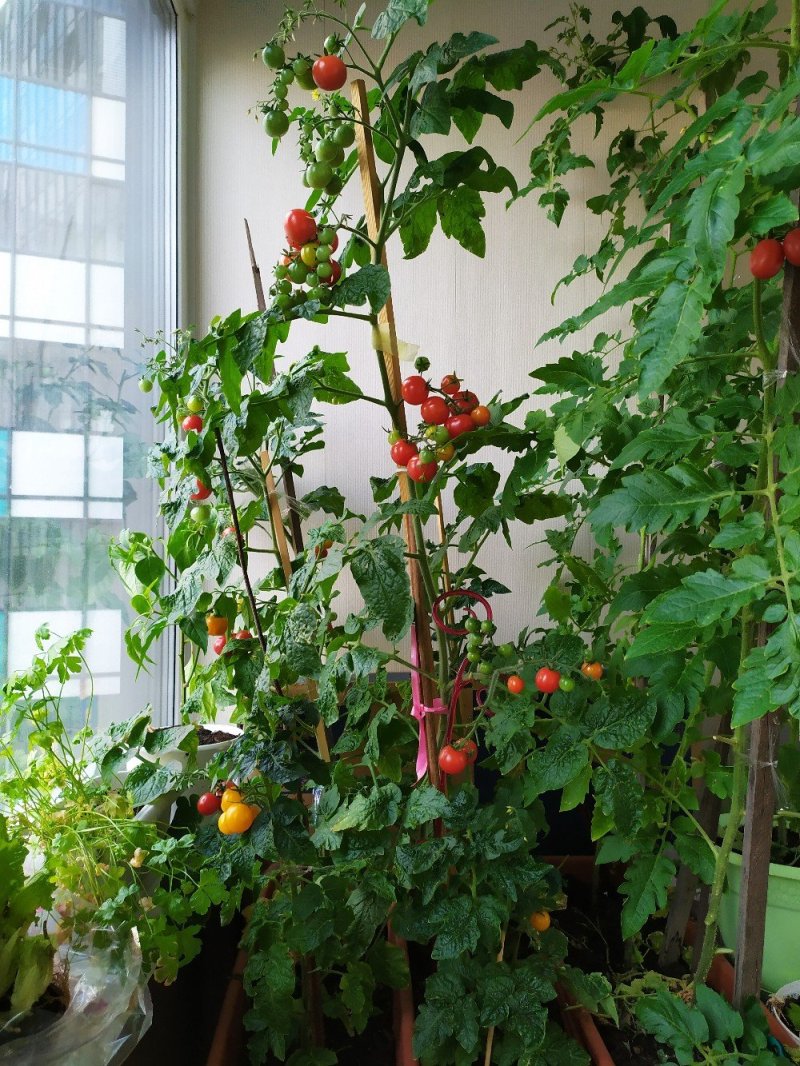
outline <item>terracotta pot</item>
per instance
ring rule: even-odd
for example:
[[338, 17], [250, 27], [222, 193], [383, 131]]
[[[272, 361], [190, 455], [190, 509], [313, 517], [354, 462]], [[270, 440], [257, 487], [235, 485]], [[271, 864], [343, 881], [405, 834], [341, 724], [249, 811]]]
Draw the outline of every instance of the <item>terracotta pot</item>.
[[576, 1002], [567, 989], [559, 983], [556, 987], [560, 1012], [565, 1031], [583, 1047], [591, 1057], [593, 1066], [616, 1066], [606, 1046], [591, 1014]]

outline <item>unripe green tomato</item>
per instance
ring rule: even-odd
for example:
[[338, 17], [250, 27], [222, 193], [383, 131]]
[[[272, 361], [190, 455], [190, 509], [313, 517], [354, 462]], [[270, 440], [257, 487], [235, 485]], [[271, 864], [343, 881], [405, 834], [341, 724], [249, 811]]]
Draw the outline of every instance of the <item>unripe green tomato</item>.
[[330, 288], [330, 287], [325, 286], [321, 288], [320, 302], [324, 305], [328, 305], [332, 303], [334, 299], [334, 295]]
[[464, 625], [465, 630], [469, 633], [476, 634], [480, 631], [480, 623], [478, 619], [470, 616], [465, 620]]
[[343, 185], [342, 179], [338, 175], [334, 175], [330, 181], [325, 185], [325, 192], [327, 196], [332, 197], [337, 196], [342, 191]]
[[350, 147], [355, 142], [355, 131], [352, 124], [344, 124], [336, 128], [332, 136], [335, 144], [342, 148]]
[[473, 649], [481, 647], [483, 642], [482, 635], [473, 633], [468, 635], [466, 642], [468, 648]]
[[318, 301], [322, 304], [326, 291], [322, 286], [314, 285], [308, 292], [309, 299]]
[[286, 67], [279, 73], [278, 78], [283, 84], [288, 85], [294, 81], [295, 73], [291, 66]]
[[496, 626], [493, 621], [487, 619], [481, 622], [480, 628], [480, 632], [485, 635], [493, 635], [496, 631]]
[[489, 676], [493, 672], [493, 668], [491, 664], [483, 661], [478, 663], [477, 667], [477, 671], [480, 675], [484, 676]]
[[301, 88], [308, 91], [312, 91], [317, 88], [310, 70], [303, 73], [298, 73], [295, 70], [297, 85]]
[[300, 253], [300, 257], [303, 263], [307, 268], [311, 269], [315, 267], [317, 262], [317, 245], [314, 243], [308, 243], [303, 246]]
[[326, 226], [318, 231], [318, 239], [321, 245], [332, 245], [335, 237], [335, 231], [331, 226]]
[[278, 282], [275, 287], [278, 294], [290, 294], [292, 291], [292, 284], [287, 278]]
[[296, 284], [303, 284], [306, 280], [308, 276], [308, 271], [303, 262], [296, 260], [288, 266], [288, 277]]
[[480, 651], [476, 650], [469, 650], [466, 655], [467, 660], [471, 663], [479, 663], [481, 659]]
[[449, 431], [445, 425], [444, 425], [434, 427], [434, 439], [440, 444], [448, 443], [450, 439]]
[[282, 100], [286, 98], [288, 94], [288, 87], [281, 81], [277, 81], [273, 84], [272, 91], [277, 100]]
[[153, 383], [150, 379], [146, 378], [141, 378], [138, 383], [140, 391], [145, 394], [152, 392], [153, 387]]
[[419, 453], [419, 459], [420, 463], [429, 463], [434, 462], [436, 458], [435, 451], [428, 449], [422, 449]]
[[211, 509], [208, 505], [200, 504], [193, 507], [190, 512], [190, 517], [195, 524], [200, 525], [207, 523], [211, 515]]
[[275, 99], [275, 108], [283, 112], [288, 111], [289, 107], [288, 99]]
[[186, 410], [192, 413], [200, 413], [204, 408], [204, 402], [201, 396], [197, 394], [191, 394], [186, 401]]
[[332, 139], [328, 137], [323, 137], [316, 146], [315, 153], [317, 161], [332, 163], [337, 157], [341, 149], [339, 149]]
[[500, 645], [497, 649], [500, 655], [506, 658], [512, 657], [515, 653], [515, 649], [512, 643], [505, 643]]
[[320, 279], [325, 280], [329, 279], [333, 273], [333, 268], [330, 263], [321, 263], [317, 266], [316, 271], [317, 275]]
[[324, 45], [324, 51], [328, 54], [334, 54], [339, 50], [341, 43], [337, 35], [335, 34], [330, 34], [325, 38]]
[[400, 432], [396, 429], [393, 429], [388, 433], [387, 438], [389, 443], [393, 444], [400, 440], [401, 436]]
[[315, 189], [325, 189], [334, 177], [332, 168], [329, 164], [322, 162], [316, 162], [309, 164], [305, 172], [306, 181], [309, 187]]
[[288, 117], [282, 111], [276, 110], [268, 110], [264, 116], [263, 121], [264, 129], [268, 136], [278, 138], [284, 135], [288, 130], [290, 125]]
[[292, 69], [295, 75], [300, 76], [309, 73], [311, 69], [311, 65], [309, 61], [302, 57], [297, 57], [292, 64]]
[[262, 59], [266, 66], [276, 70], [283, 67], [286, 61], [284, 51], [282, 47], [275, 43], [270, 43], [265, 46], [262, 52]]
[[275, 299], [274, 303], [277, 308], [281, 310], [286, 310], [290, 308], [293, 302], [292, 295], [283, 293], [280, 293]]
[[575, 680], [567, 676], [562, 676], [559, 681], [559, 689], [563, 692], [568, 693], [574, 690], [575, 686]]
[[275, 268], [274, 273], [276, 278], [280, 280], [287, 278], [287, 266], [283, 264], [278, 264]]
[[328, 244], [320, 244], [315, 251], [315, 258], [318, 263], [326, 262], [331, 259], [332, 251], [332, 247]]

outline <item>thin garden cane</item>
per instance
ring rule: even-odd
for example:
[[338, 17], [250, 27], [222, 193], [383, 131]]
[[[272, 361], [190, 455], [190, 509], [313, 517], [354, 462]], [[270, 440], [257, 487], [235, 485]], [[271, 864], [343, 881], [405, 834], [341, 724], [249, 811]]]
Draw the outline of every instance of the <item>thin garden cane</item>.
[[[420, 677], [424, 705], [433, 706], [437, 695], [431, 679], [435, 671], [428, 612], [430, 598], [425, 588], [422, 566], [418, 548], [422, 533], [420, 524], [415, 525], [411, 515], [404, 517], [404, 533], [409, 555], [409, 571], [414, 608], [416, 637], [419, 651]], [[383, 207], [380, 181], [377, 174], [365, 84], [363, 80], [355, 79], [351, 86], [351, 96], [356, 115], [356, 142], [368, 233], [372, 240], [377, 240], [381, 229], [380, 223]], [[401, 375], [393, 309], [390, 297], [380, 312], [374, 330], [373, 346], [377, 352], [384, 386], [392, 401], [393, 408], [391, 412], [394, 424], [401, 431], [405, 430], [405, 417], [401, 394]], [[436, 738], [429, 722], [420, 724], [425, 731], [428, 760], [428, 773], [432, 784], [439, 787]], [[402, 501], [411, 500], [412, 492], [407, 475], [402, 472], [398, 475]], [[385, 267], [386, 257], [384, 249], [382, 258]]]
[[[272, 465], [268, 450], [264, 449], [261, 453], [261, 461], [265, 476], [266, 495], [277, 549], [287, 587], [292, 575], [291, 561], [288, 542], [279, 503], [276, 484], [272, 471]], [[245, 218], [245, 226], [258, 310], [262, 312], [266, 310], [266, 302], [260, 270], [255, 253], [248, 221]], [[326, 729], [321, 719], [316, 728], [316, 738], [320, 757], [326, 762], [330, 762], [330, 752]], [[290, 505], [290, 518], [293, 528], [293, 538], [295, 553], [303, 550], [303, 537], [298, 515]], [[316, 697], [316, 688], [312, 683], [299, 686], [292, 686], [289, 690], [290, 695], [308, 694], [311, 699]], [[284, 483], [289, 491], [294, 495], [292, 476], [290, 470], [284, 469]]]

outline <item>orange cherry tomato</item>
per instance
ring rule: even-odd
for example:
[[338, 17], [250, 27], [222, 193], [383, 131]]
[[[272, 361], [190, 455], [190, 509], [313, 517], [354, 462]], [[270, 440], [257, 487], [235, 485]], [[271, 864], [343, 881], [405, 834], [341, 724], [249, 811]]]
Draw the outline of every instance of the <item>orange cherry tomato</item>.
[[473, 421], [477, 427], [482, 427], [488, 425], [491, 420], [491, 414], [489, 408], [484, 405], [477, 405], [470, 413]]
[[521, 677], [517, 675], [511, 675], [507, 681], [507, 688], [509, 692], [516, 695], [522, 693], [525, 688], [525, 683]]
[[530, 915], [529, 921], [531, 926], [538, 932], [542, 933], [548, 930], [551, 924], [551, 918], [549, 912], [545, 911], [537, 911]]
[[211, 614], [206, 617], [207, 630], [210, 636], [221, 636], [226, 634], [228, 623], [226, 617]]
[[581, 673], [590, 680], [598, 681], [603, 677], [604, 669], [602, 665], [598, 662], [593, 662], [589, 663], [584, 663], [581, 668]]
[[221, 797], [221, 808], [223, 812], [228, 810], [233, 805], [243, 803], [243, 798], [240, 792], [236, 789], [226, 788]]
[[226, 810], [220, 817], [218, 824], [220, 831], [225, 835], [239, 834], [247, 831], [252, 825], [255, 820], [255, 815], [250, 807], [243, 803], [235, 803]]

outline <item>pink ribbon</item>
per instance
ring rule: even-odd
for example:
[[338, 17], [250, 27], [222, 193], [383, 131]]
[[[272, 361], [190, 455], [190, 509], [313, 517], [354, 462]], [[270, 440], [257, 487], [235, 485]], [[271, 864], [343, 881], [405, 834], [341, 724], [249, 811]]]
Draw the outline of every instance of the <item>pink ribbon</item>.
[[412, 714], [419, 724], [419, 736], [418, 751], [416, 763], [417, 781], [421, 780], [428, 771], [428, 754], [427, 750], [425, 717], [429, 714], [448, 714], [448, 708], [439, 697], [435, 698], [432, 705], [428, 706], [423, 703], [421, 679], [418, 671], [419, 665], [419, 655], [416, 628], [412, 624], [411, 631], [411, 663], [414, 668], [411, 673], [412, 697]]

